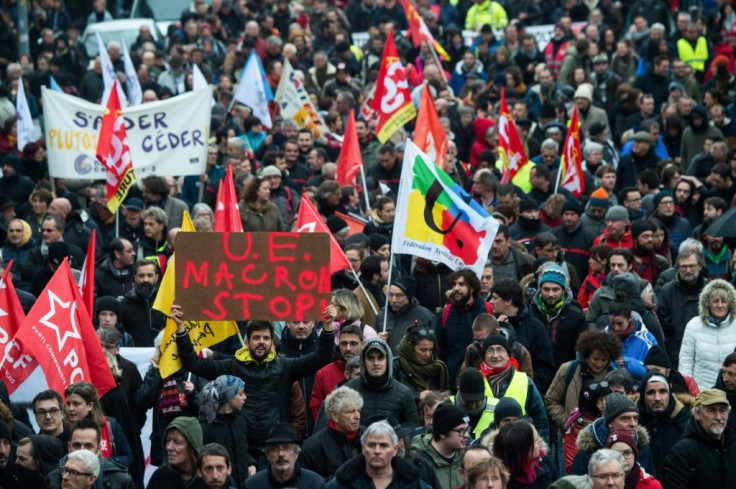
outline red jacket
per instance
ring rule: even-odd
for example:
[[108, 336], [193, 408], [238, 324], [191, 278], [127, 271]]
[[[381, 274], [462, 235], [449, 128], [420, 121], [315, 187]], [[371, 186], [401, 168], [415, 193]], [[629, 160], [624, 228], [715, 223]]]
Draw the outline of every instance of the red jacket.
[[594, 240], [593, 245], [594, 246], [601, 244], [605, 244], [614, 249], [621, 248], [625, 248], [630, 250], [633, 246], [633, 239], [630, 230], [626, 230], [620, 239], [616, 240], [608, 236], [608, 230], [604, 228], [603, 234]]
[[344, 381], [345, 361], [340, 359], [328, 364], [319, 370], [315, 375], [311, 396], [309, 402], [309, 415], [313, 422], [316, 422], [322, 403], [328, 394], [332, 392], [340, 382]]

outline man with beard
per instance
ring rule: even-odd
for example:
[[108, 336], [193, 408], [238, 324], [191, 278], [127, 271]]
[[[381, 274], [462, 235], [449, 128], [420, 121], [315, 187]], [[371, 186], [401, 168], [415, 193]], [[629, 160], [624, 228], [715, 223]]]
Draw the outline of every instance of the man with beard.
[[581, 218], [583, 209], [579, 201], [575, 199], [565, 200], [562, 209], [562, 213], [563, 225], [552, 229], [551, 233], [555, 236], [564, 255], [565, 261], [574, 268], [578, 278], [583, 278], [587, 275], [588, 269], [588, 262], [590, 255], [589, 251], [592, 246], [595, 239], [594, 233], [588, 228], [581, 225]]
[[639, 423], [648, 430], [657, 474], [664, 474], [664, 462], [671, 449], [681, 438], [692, 417], [690, 410], [672, 393], [669, 381], [657, 370], [647, 372], [642, 381], [639, 398], [637, 402], [639, 411]]
[[708, 228], [716, 219], [710, 218], [703, 221], [699, 234], [700, 240], [704, 246], [703, 252], [706, 264], [706, 271], [709, 279], [714, 279], [719, 278], [728, 280], [729, 272], [732, 260], [732, 255], [722, 236], [713, 236], [708, 233]]
[[159, 279], [159, 268], [156, 262], [145, 260], [139, 260], [133, 265], [134, 283], [134, 288], [126, 293], [121, 303], [121, 313], [120, 322], [125, 332], [131, 335], [136, 346], [142, 347], [146, 346], [151, 347], [158, 332], [164, 328], [166, 321], [166, 316], [161, 312], [152, 308]]
[[593, 105], [593, 86], [588, 83], [582, 83], [577, 89], [574, 95], [574, 100], [577, 105], [580, 121], [580, 127], [581, 137], [587, 137], [590, 126], [596, 122], [608, 123], [608, 117], [605, 110]]
[[228, 476], [230, 476], [232, 471], [230, 456], [226, 448], [219, 444], [215, 443], [204, 445], [200, 451], [197, 465], [203, 489], [228, 489]]
[[493, 270], [494, 281], [508, 279], [512, 279], [518, 281], [531, 272], [534, 259], [530, 254], [522, 252], [512, 245], [512, 240], [510, 236], [510, 228], [504, 225], [500, 225], [491, 248], [491, 263]]
[[[533, 252], [534, 241], [538, 233], [550, 231], [549, 227], [541, 222], [539, 215], [539, 203], [533, 199], [525, 196], [519, 201], [519, 216], [517, 222], [510, 226], [509, 231], [512, 239], [517, 242], [524, 245], [529, 253]], [[532, 173], [542, 173], [538, 165], [532, 171]], [[545, 173], [549, 174], [548, 169]]]
[[692, 235], [692, 227], [689, 221], [675, 212], [675, 202], [674, 197], [671, 191], [667, 190], [658, 193], [653, 200], [655, 211], [652, 216], [661, 221], [667, 229], [670, 239], [673, 260], [676, 259], [680, 244], [687, 238]]
[[249, 451], [255, 460], [263, 460], [263, 442], [267, 437], [268, 430], [280, 421], [290, 420], [291, 395], [293, 383], [314, 373], [329, 362], [334, 342], [335, 323], [331, 320], [335, 315], [335, 306], [328, 306], [324, 314], [326, 319], [319, 337], [316, 351], [298, 358], [287, 358], [281, 355], [276, 355], [273, 346], [273, 324], [265, 321], [253, 321], [248, 324], [246, 335], [246, 345], [235, 353], [234, 358], [215, 360], [199, 358], [194, 351], [191, 341], [185, 330], [180, 306], [174, 305], [171, 310], [171, 317], [177, 324], [176, 340], [183, 368], [210, 381], [221, 375], [233, 375], [242, 379], [245, 383], [247, 399], [241, 412], [247, 422], [247, 438], [250, 442]]
[[641, 278], [651, 283], [656, 283], [658, 277], [661, 272], [668, 268], [668, 264], [665, 258], [658, 255], [654, 252], [654, 233], [657, 229], [654, 223], [646, 219], [635, 221], [631, 227], [633, 242], [631, 250], [634, 256], [634, 263], [633, 270]]
[[436, 409], [433, 415], [433, 423], [432, 434], [421, 435], [412, 444], [416, 454], [424, 459], [434, 470], [441, 487], [445, 488], [456, 487], [462, 482], [459, 475], [463, 450], [467, 443], [470, 429], [469, 418], [463, 410], [449, 403], [441, 403]]
[[665, 462], [664, 478], [665, 486], [669, 489], [690, 489], [694, 487], [733, 487], [735, 475], [733, 468], [736, 463], [736, 433], [726, 428], [730, 407], [725, 392], [718, 389], [708, 389], [700, 393], [695, 399], [695, 407], [693, 411], [693, 418], [685, 430], [683, 438], [673, 446]]
[[360, 355], [363, 347], [363, 339], [362, 332], [359, 326], [351, 324], [341, 327], [338, 346], [335, 350], [333, 354], [334, 361], [321, 368], [315, 375], [309, 403], [309, 414], [312, 422], [316, 422], [323, 400], [334, 390], [336, 386], [345, 381], [345, 376], [346, 364], [350, 359]]
[[398, 355], [398, 345], [409, 327], [417, 323], [424, 324], [434, 324], [434, 314], [415, 300], [417, 281], [411, 276], [397, 278], [390, 286], [388, 293], [389, 309], [382, 308], [376, 317], [376, 325], [384, 325], [384, 315], [389, 314], [386, 323], [387, 341], [394, 355]]
[[622, 248], [630, 249], [633, 245], [633, 241], [631, 235], [628, 211], [622, 206], [617, 205], [608, 209], [605, 215], [605, 228], [602, 234], [594, 240], [593, 245], [605, 244], [613, 249]]
[[47, 487], [41, 472], [33, 471], [19, 465], [15, 461], [15, 456], [12, 452], [11, 447], [11, 442], [13, 438], [12, 428], [3, 420], [0, 420], [0, 487], [10, 489], [26, 489]]

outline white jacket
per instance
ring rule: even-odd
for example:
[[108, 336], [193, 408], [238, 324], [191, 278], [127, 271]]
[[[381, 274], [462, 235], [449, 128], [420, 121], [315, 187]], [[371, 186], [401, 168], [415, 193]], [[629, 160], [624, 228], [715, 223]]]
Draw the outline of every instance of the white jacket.
[[[722, 280], [713, 280], [706, 285], [700, 296], [699, 315], [688, 322], [685, 329], [681, 349], [679, 355], [679, 371], [684, 376], [692, 376], [696, 382], [700, 390], [710, 389], [714, 386], [721, 366], [727, 355], [733, 352], [736, 346], [736, 291], [729, 283]], [[730, 306], [729, 314], [719, 327], [708, 320], [709, 312], [708, 305], [711, 297], [715, 291], [724, 292], [729, 299]]]

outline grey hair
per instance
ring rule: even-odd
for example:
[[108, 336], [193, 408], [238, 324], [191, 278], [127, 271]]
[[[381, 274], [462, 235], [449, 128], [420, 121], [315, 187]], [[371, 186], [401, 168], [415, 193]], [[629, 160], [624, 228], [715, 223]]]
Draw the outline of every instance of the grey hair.
[[480, 183], [487, 185], [495, 192], [498, 186], [498, 180], [491, 170], [487, 169], [482, 169], [477, 172], [477, 174], [479, 177]]
[[68, 454], [67, 460], [78, 460], [82, 462], [85, 467], [85, 471], [96, 475], [99, 473], [100, 467], [100, 463], [98, 455], [95, 454], [89, 450], [83, 449], [81, 450], [75, 451]]
[[324, 408], [326, 413], [330, 413], [337, 414], [347, 407], [356, 407], [359, 411], [363, 406], [364, 402], [362, 396], [355, 390], [349, 387], [342, 386], [332, 391], [324, 400]]
[[64, 225], [60, 218], [57, 216], [46, 214], [46, 215], [43, 220], [46, 221], [53, 221], [55, 227], [57, 231], [63, 231], [65, 226]]
[[676, 263], [679, 264], [683, 258], [684, 259], [692, 257], [696, 258], [697, 262], [701, 267], [705, 267], [705, 260], [703, 252], [694, 248], [688, 248], [683, 250], [677, 255]]
[[278, 36], [274, 35], [270, 35], [266, 40], [267, 45], [270, 46], [276, 46], [280, 47], [284, 44], [283, 43], [282, 39]]
[[387, 421], [383, 420], [374, 423], [368, 426], [363, 433], [361, 437], [361, 445], [365, 445], [366, 440], [368, 436], [377, 436], [375, 437], [389, 436], [394, 446], [398, 444], [399, 440], [392, 426]]
[[678, 254], [681, 253], [687, 249], [697, 249], [702, 255], [704, 248], [703, 244], [699, 241], [693, 238], [686, 238], [680, 245], [678, 249]]
[[116, 328], [112, 327], [99, 327], [96, 332], [98, 339], [102, 342], [119, 346], [122, 338], [122, 334]]
[[290, 119], [283, 120], [282, 127], [291, 127], [298, 128], [298, 126], [296, 122], [294, 120]]
[[196, 219], [197, 218], [197, 214], [201, 211], [209, 212], [211, 221], [214, 221], [214, 213], [212, 209], [208, 204], [204, 203], [196, 203], [192, 208], [192, 217]]
[[109, 42], [108, 42], [107, 46], [106, 46], [109, 51], [110, 48], [114, 48], [121, 49], [121, 46], [119, 42], [117, 41], [111, 41]]
[[228, 144], [231, 144], [236, 147], [240, 148], [244, 148], [245, 144], [244, 140], [238, 137], [232, 137], [228, 138]]
[[596, 451], [591, 457], [588, 466], [589, 476], [594, 477], [595, 469], [600, 466], [608, 463], [611, 461], [615, 461], [620, 465], [621, 471], [624, 475], [626, 472], [623, 457], [620, 452], [610, 449], [603, 448]]
[[345, 367], [345, 371], [348, 372], [361, 368], [361, 360], [360, 356], [354, 356], [347, 361]]
[[587, 143], [586, 141], [583, 151], [583, 155], [587, 158], [591, 152], [595, 151], [597, 150], [602, 152], [603, 150], [603, 145], [599, 143], [592, 141], [588, 141]]
[[551, 138], [548, 138], [543, 141], [541, 145], [541, 149], [545, 149], [550, 148], [554, 149], [557, 152], [559, 149], [559, 144], [555, 140]]
[[143, 219], [148, 218], [152, 218], [161, 224], [168, 225], [168, 217], [164, 210], [158, 207], [151, 206], [147, 208], [143, 215]]

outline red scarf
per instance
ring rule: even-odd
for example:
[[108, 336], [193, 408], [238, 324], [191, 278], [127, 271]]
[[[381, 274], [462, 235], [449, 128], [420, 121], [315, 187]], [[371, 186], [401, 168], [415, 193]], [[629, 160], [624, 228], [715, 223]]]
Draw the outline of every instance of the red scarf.
[[[359, 430], [349, 433], [347, 433], [343, 432], [345, 436], [348, 441], [352, 441], [358, 436], [359, 432]], [[332, 420], [329, 420], [328, 425], [329, 428], [335, 431], [342, 432], [337, 426]]]
[[512, 357], [504, 366], [497, 368], [493, 368], [487, 365], [485, 361], [481, 362], [480, 369], [483, 377], [487, 377], [490, 375], [495, 375], [504, 371], [510, 366], [513, 366], [515, 370], [518, 370], [518, 361]]
[[518, 369], [518, 362], [514, 359], [510, 359], [503, 367], [497, 368], [491, 368], [484, 362], [481, 363], [481, 370], [482, 374], [487, 381], [494, 397], [498, 398], [502, 388], [505, 382], [510, 379], [516, 369]]
[[111, 434], [109, 429], [109, 425], [106, 419], [103, 416], [103, 423], [101, 427], [100, 448], [100, 454], [105, 458], [110, 458], [114, 456], [113, 444], [111, 440]]

